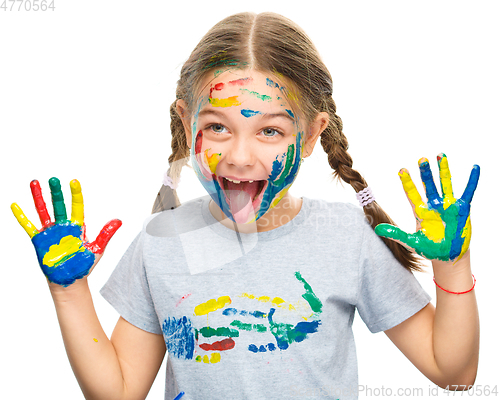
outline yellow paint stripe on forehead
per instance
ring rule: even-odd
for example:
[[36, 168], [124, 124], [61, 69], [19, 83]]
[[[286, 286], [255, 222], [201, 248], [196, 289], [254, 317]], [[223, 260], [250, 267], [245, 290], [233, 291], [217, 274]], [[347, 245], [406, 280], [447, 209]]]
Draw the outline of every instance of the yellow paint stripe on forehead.
[[223, 99], [215, 98], [209, 98], [209, 100], [210, 104], [214, 107], [226, 107], [237, 106], [241, 105], [241, 102], [236, 98], [239, 96], [234, 96]]

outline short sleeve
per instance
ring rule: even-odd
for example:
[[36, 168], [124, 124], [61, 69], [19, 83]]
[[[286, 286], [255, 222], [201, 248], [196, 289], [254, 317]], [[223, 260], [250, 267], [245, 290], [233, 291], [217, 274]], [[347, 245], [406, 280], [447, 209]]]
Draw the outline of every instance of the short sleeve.
[[143, 263], [143, 235], [139, 234], [134, 240], [125, 253], [115, 269], [106, 283], [100, 291], [101, 295], [108, 301], [125, 320], [137, 327], [151, 333], [161, 334], [162, 332], [152, 299], [150, 291], [146, 272]]
[[363, 230], [363, 239], [359, 263], [359, 283], [357, 307], [360, 316], [372, 333], [384, 331], [397, 325], [409, 318], [428, 304], [431, 298], [423, 289], [412, 273], [398, 262], [392, 253], [381, 239], [375, 233], [369, 224]]

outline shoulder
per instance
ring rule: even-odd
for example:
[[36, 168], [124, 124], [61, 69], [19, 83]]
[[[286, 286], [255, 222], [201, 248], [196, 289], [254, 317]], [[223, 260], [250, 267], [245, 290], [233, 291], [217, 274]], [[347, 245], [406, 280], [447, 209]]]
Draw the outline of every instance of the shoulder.
[[175, 237], [182, 233], [199, 229], [207, 225], [203, 216], [202, 209], [206, 200], [205, 198], [199, 198], [185, 203], [175, 209], [167, 210], [153, 214], [144, 220], [142, 234], [148, 237], [164, 238], [167, 237]]
[[315, 199], [303, 198], [306, 209], [307, 207], [308, 219], [317, 222], [318, 226], [321, 226], [327, 229], [329, 228], [336, 229], [343, 231], [350, 230], [360, 233], [364, 228], [369, 227], [364, 213], [362, 209], [354, 204], [342, 202], [332, 202], [320, 199]]

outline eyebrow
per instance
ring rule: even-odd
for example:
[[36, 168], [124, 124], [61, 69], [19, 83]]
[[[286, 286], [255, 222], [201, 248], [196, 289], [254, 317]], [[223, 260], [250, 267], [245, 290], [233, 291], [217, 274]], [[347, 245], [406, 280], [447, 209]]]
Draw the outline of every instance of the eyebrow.
[[[276, 118], [284, 118], [295, 123], [295, 119], [287, 112], [279, 112], [275, 113], [259, 113], [262, 119], [263, 118], [267, 119]], [[226, 118], [225, 114], [224, 113], [217, 110], [209, 109], [203, 109], [198, 113], [198, 117], [199, 117], [207, 115], [213, 115], [222, 118]]]

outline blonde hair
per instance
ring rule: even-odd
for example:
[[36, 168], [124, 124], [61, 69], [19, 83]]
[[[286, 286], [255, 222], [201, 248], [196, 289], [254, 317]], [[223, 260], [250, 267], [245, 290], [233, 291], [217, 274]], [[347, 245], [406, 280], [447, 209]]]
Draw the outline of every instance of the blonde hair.
[[[357, 193], [368, 186], [361, 174], [352, 168], [353, 162], [348, 152], [348, 141], [342, 131], [343, 126], [341, 118], [336, 114], [336, 105], [332, 97], [332, 78], [313, 43], [300, 27], [287, 18], [275, 13], [239, 13], [226, 18], [219, 22], [201, 39], [182, 68], [176, 92], [176, 98], [184, 100], [190, 113], [194, 108], [195, 97], [206, 74], [229, 68], [251, 68], [263, 72], [271, 73], [287, 81], [291, 82], [303, 114], [308, 122], [313, 121], [319, 112], [327, 112], [329, 116], [329, 123], [326, 129], [321, 133], [320, 142], [328, 157], [328, 162], [334, 171], [333, 176], [351, 185]], [[170, 167], [168, 173], [174, 183], [178, 182], [182, 167], [187, 164], [190, 150], [187, 143], [182, 121], [176, 110], [176, 99], [170, 107], [172, 141], [172, 153], [168, 159]], [[402, 245], [387, 239], [382, 239], [402, 265], [411, 270], [420, 270], [419, 263], [415, 255]], [[153, 210], [155, 212], [177, 207], [180, 203], [175, 191], [164, 185], [158, 194]], [[373, 228], [380, 223], [395, 224], [375, 201], [364, 207], [365, 216]]]

